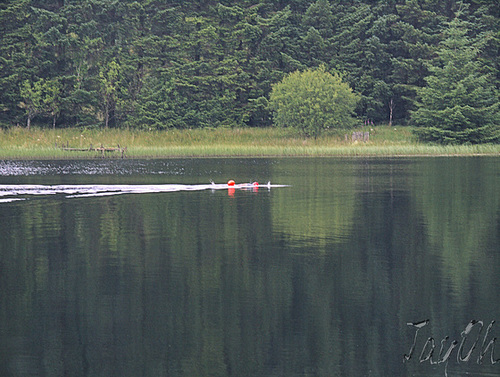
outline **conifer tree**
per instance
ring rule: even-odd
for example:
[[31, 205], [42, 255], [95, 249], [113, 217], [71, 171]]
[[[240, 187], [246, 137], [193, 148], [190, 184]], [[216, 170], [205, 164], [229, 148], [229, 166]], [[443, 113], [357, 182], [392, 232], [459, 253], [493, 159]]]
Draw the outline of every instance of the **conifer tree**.
[[477, 38], [472, 38], [468, 36], [470, 28], [468, 23], [457, 16], [452, 21], [447, 23], [447, 27], [444, 31], [444, 40], [440, 43], [436, 61], [429, 65], [430, 74], [426, 79], [426, 86], [418, 90], [417, 110], [411, 114], [412, 123], [420, 128], [418, 135], [424, 140], [442, 143], [475, 143], [496, 142], [500, 141], [500, 116], [498, 91], [495, 86], [493, 77], [487, 72], [480, 59], [481, 47], [487, 37]]

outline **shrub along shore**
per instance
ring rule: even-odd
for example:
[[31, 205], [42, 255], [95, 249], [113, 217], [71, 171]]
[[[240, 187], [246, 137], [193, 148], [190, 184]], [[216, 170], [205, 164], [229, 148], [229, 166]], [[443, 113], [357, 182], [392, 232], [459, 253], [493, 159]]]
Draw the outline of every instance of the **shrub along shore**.
[[[126, 148], [124, 155], [128, 158], [210, 157], [219, 157], [318, 156], [413, 156], [500, 155], [500, 144], [462, 145], [439, 145], [418, 142], [410, 127], [375, 126], [345, 130], [329, 130], [317, 138], [307, 138], [298, 134], [294, 130], [279, 128], [229, 128], [155, 131], [112, 129], [34, 129], [28, 130], [18, 127], [0, 130], [0, 159], [67, 159], [102, 158], [103, 153], [94, 150], [102, 146], [106, 148]], [[369, 132], [369, 141], [352, 141], [352, 132]], [[117, 151], [104, 152], [105, 158], [121, 158], [122, 154]], [[79, 151], [74, 149], [90, 149]]]

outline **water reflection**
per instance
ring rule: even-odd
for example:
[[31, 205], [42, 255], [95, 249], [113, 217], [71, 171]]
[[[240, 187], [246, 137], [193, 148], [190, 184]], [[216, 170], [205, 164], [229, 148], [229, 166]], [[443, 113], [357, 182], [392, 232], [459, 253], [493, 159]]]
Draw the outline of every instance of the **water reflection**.
[[65, 175], [126, 175], [128, 176], [137, 174], [160, 175], [183, 175], [185, 172], [185, 167], [174, 160], [170, 161], [160, 160], [155, 164], [153, 169], [151, 163], [145, 160], [132, 160], [118, 161], [108, 160], [104, 161], [100, 160], [64, 161], [23, 161], [0, 160], [0, 176], [42, 176]]
[[[444, 376], [444, 366], [418, 360], [428, 337], [435, 338], [434, 360], [445, 357], [449, 342], [439, 356], [441, 339], [459, 340], [470, 319], [483, 319], [485, 325], [475, 351], [479, 350], [488, 323], [500, 317], [498, 290], [500, 281], [498, 176], [496, 159], [416, 159], [352, 159], [186, 160], [184, 175], [167, 178], [175, 181], [200, 182], [254, 179], [293, 184], [289, 188], [253, 191], [237, 191], [229, 198], [227, 189], [117, 195], [68, 200], [62, 195], [47, 195], [44, 199], [1, 204], [0, 213], [0, 376], [71, 376], [369, 376]], [[121, 185], [155, 185], [164, 178], [147, 173], [119, 176], [77, 174], [64, 177], [57, 175], [17, 177], [15, 184], [61, 185], [61, 180], [77, 180], [76, 184]], [[448, 363], [448, 375], [496, 375], [500, 364], [490, 364], [487, 352], [482, 363]], [[403, 364], [403, 355], [408, 353], [416, 332], [407, 323], [426, 318], [430, 320], [420, 331], [412, 358]], [[141, 162], [154, 172], [163, 171], [166, 161]], [[461, 355], [466, 356], [473, 343], [466, 342]], [[498, 336], [492, 326], [487, 339]], [[11, 177], [1, 177], [2, 185], [11, 182]], [[457, 184], [447, 185], [457, 175]], [[182, 159], [172, 163], [183, 167]], [[439, 200], [448, 194], [453, 199]]]
[[234, 164], [235, 159], [173, 159], [165, 160], [139, 160], [135, 159], [115, 160], [103, 160], [99, 159], [83, 160], [58, 160], [36, 161], [20, 160], [16, 161], [10, 160], [0, 160], [0, 177], [37, 177], [52, 178], [56, 176], [69, 176], [73, 179], [89, 176], [101, 177], [112, 176], [116, 179], [126, 179], [138, 175], [159, 181], [164, 181], [172, 178], [178, 182], [180, 178], [186, 177], [190, 179], [199, 178], [195, 183], [206, 183], [211, 179], [215, 180], [219, 177], [223, 177], [226, 183], [230, 177], [238, 182], [259, 181], [268, 182], [263, 179], [267, 177], [268, 168], [277, 162], [273, 160], [265, 159], [243, 159], [240, 163]]

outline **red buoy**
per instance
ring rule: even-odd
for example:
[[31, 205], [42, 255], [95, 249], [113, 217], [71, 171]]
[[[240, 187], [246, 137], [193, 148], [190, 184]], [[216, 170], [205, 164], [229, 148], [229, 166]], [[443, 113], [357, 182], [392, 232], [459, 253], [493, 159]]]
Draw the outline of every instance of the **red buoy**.
[[229, 186], [234, 186], [235, 185], [235, 181], [233, 180], [229, 180], [227, 184]]
[[253, 186], [259, 186], [259, 183], [257, 182], [253, 182]]

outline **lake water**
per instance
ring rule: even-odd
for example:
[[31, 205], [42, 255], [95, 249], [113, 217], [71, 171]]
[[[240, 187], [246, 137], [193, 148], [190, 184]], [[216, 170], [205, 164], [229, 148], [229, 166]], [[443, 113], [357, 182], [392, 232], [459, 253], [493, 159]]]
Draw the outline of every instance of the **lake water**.
[[[495, 157], [439, 158], [350, 158], [216, 159], [50, 161], [0, 161], [0, 376], [446, 376], [500, 376], [500, 340], [500, 325], [491, 321], [500, 320], [500, 159]], [[209, 183], [223, 184], [231, 178], [240, 183], [259, 181], [261, 186], [230, 189]]]

